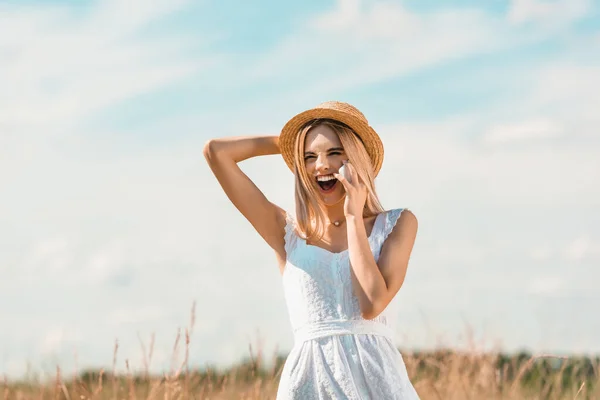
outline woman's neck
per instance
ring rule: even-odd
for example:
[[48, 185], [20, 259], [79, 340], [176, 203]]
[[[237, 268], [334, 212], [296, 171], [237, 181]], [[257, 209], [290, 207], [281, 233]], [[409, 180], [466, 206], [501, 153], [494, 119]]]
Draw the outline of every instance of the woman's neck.
[[341, 200], [334, 204], [323, 207], [324, 212], [328, 221], [332, 223], [332, 224], [336, 222], [341, 222], [345, 220], [344, 209], [345, 199], [345, 195]]

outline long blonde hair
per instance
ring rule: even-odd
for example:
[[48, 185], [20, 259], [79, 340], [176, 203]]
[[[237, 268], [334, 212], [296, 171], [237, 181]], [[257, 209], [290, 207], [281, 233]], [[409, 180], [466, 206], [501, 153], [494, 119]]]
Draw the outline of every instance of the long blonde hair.
[[313, 183], [313, 178], [308, 176], [305, 166], [304, 156], [306, 136], [310, 130], [320, 125], [325, 125], [332, 129], [338, 136], [346, 154], [354, 167], [358, 175], [367, 188], [367, 197], [363, 213], [363, 218], [376, 215], [384, 211], [376, 192], [374, 183], [375, 177], [371, 160], [361, 140], [351, 128], [338, 121], [326, 119], [317, 119], [306, 124], [296, 137], [294, 158], [295, 172], [295, 187], [296, 213], [298, 233], [305, 239], [320, 240], [324, 234], [326, 221], [320, 197]]

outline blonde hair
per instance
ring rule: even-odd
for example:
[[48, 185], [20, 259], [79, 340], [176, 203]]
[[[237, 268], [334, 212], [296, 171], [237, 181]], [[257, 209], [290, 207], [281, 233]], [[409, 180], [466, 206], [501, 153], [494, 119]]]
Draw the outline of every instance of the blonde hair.
[[322, 207], [322, 202], [311, 178], [306, 171], [304, 157], [306, 137], [310, 130], [320, 125], [328, 126], [337, 134], [346, 154], [354, 167], [358, 175], [367, 188], [367, 197], [363, 213], [363, 218], [376, 215], [384, 211], [375, 189], [375, 176], [371, 160], [361, 140], [350, 127], [338, 121], [326, 119], [317, 119], [310, 122], [300, 129], [299, 133], [296, 137], [294, 158], [296, 214], [298, 234], [305, 239], [317, 240], [321, 239], [325, 231], [325, 217]]

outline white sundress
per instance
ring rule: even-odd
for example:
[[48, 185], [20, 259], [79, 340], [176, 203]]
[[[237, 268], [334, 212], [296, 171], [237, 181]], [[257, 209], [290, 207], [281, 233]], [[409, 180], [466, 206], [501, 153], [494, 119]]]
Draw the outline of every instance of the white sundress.
[[[393, 331], [389, 323], [391, 311], [389, 306], [378, 316], [372, 320], [362, 318], [357, 297], [353, 293], [348, 251], [336, 253], [309, 244], [297, 235], [293, 218], [288, 214], [285, 236], [286, 263], [282, 278], [284, 293], [294, 337], [294, 345], [285, 362], [277, 393], [277, 400], [365, 400], [417, 400], [419, 397], [409, 379], [403, 359], [393, 342]], [[377, 262], [383, 244], [395, 225], [403, 209], [395, 209], [378, 214], [369, 238], [370, 247]]]

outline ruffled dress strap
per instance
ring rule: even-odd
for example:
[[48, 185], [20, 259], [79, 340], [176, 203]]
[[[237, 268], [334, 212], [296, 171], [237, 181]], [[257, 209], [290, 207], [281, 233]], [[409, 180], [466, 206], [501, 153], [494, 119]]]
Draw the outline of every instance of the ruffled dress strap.
[[374, 228], [376, 231], [374, 235], [375, 248], [379, 254], [379, 252], [385, 241], [390, 234], [393, 230], [396, 224], [405, 208], [399, 208], [385, 211]]
[[288, 257], [297, 245], [298, 237], [296, 230], [297, 225], [294, 216], [286, 211], [286, 220], [284, 240], [285, 241], [284, 248]]

